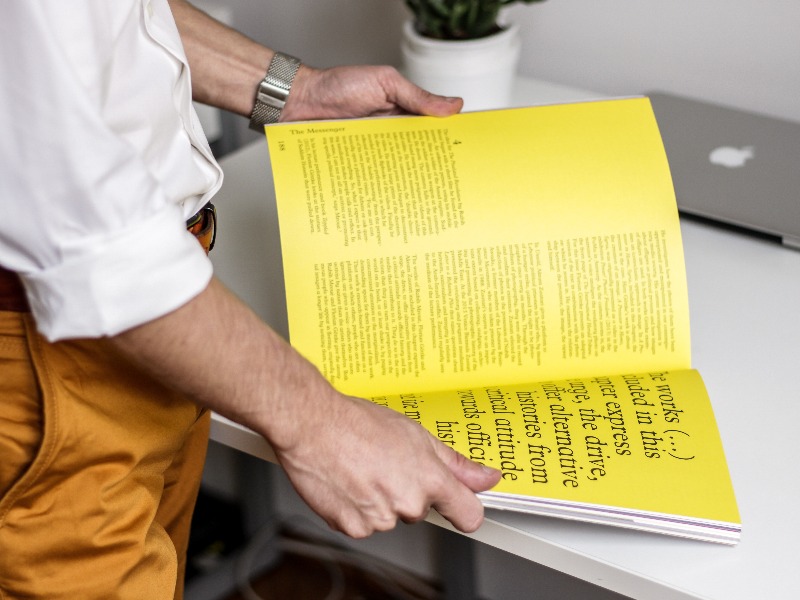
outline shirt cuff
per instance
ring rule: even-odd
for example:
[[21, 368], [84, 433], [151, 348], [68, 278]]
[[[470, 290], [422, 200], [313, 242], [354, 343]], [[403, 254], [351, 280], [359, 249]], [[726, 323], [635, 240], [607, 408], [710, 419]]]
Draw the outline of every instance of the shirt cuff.
[[180, 206], [174, 205], [145, 220], [140, 220], [133, 226], [102, 239], [94, 238], [64, 252], [64, 259], [58, 264], [35, 273], [21, 274], [38, 330], [50, 341], [72, 338], [111, 336], [169, 313], [185, 304], [205, 289], [213, 275], [212, 265], [199, 243], [185, 228]]

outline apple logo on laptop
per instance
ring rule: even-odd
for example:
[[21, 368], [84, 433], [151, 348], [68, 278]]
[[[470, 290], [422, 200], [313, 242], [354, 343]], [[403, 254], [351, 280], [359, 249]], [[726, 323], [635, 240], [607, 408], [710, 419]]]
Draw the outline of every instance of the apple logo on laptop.
[[713, 150], [709, 155], [709, 159], [712, 164], [723, 166], [729, 168], [739, 168], [745, 165], [746, 162], [754, 157], [754, 148], [750, 146], [740, 148], [729, 146], [722, 146]]

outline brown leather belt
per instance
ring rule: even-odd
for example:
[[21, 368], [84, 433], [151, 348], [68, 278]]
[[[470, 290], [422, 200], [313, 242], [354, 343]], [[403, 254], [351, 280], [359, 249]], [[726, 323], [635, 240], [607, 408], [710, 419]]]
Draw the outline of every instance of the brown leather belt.
[[[24, 290], [19, 277], [17, 274], [0, 266], [0, 311], [29, 312], [30, 310]], [[217, 223], [216, 211], [212, 204], [207, 204], [203, 209], [187, 221], [187, 230], [196, 237], [207, 253], [213, 248], [216, 239]]]
[[13, 272], [0, 267], [0, 311], [28, 312], [29, 309], [26, 297], [19, 278], [17, 274]]

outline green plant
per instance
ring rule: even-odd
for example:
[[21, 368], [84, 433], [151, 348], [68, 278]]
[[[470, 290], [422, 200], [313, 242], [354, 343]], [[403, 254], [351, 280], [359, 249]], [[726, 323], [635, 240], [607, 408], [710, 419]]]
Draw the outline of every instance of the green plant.
[[507, 5], [518, 2], [531, 3], [543, 0], [404, 0], [407, 6], [414, 15], [415, 29], [423, 36], [440, 39], [464, 40], [478, 38], [492, 34], [500, 29], [497, 21], [500, 10]]

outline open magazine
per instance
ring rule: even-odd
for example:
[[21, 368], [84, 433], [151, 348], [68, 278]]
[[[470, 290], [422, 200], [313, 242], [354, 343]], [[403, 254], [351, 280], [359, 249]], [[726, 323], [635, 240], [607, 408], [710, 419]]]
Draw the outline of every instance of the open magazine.
[[648, 99], [625, 99], [469, 113], [446, 118], [401, 117], [272, 125], [266, 128], [278, 204], [291, 342], [342, 392], [363, 396], [407, 415], [467, 457], [502, 470], [502, 482], [481, 497], [486, 506], [634, 528], [732, 544], [740, 535], [740, 519], [712, 407], [699, 374], [691, 368], [688, 299], [679, 221], [667, 160]]

